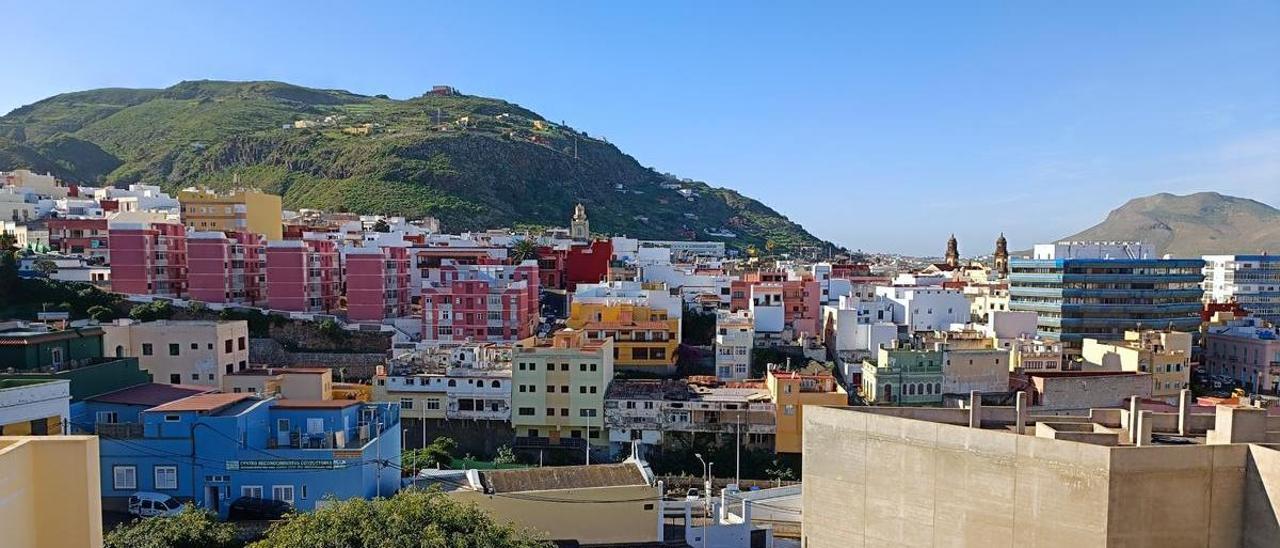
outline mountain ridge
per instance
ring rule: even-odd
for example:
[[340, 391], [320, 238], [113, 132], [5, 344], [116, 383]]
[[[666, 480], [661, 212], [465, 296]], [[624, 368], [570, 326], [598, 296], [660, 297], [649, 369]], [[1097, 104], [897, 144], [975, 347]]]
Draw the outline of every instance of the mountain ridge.
[[[451, 231], [511, 226], [562, 226], [576, 203], [583, 202], [598, 232], [658, 239], [724, 239], [730, 247], [764, 247], [771, 241], [781, 250], [838, 249], [764, 204], [726, 188], [665, 174], [644, 166], [606, 140], [548, 120], [525, 107], [499, 99], [440, 92], [402, 100], [267, 81], [185, 81], [163, 89], [104, 88], [56, 95], [0, 115], [0, 170], [25, 167], [53, 173], [75, 183], [113, 185], [156, 183], [169, 190], [195, 185], [229, 189], [234, 180], [282, 195], [288, 208], [305, 207], [440, 218]], [[707, 235], [726, 230], [735, 234], [729, 239]], [[292, 127], [300, 119], [313, 127]]]
[[1059, 241], [1104, 240], [1141, 241], [1153, 245], [1159, 253], [1182, 257], [1196, 257], [1208, 254], [1251, 254], [1280, 252], [1280, 209], [1256, 200], [1213, 192], [1199, 192], [1183, 195], [1164, 192], [1131, 199], [1111, 211], [1104, 221]]

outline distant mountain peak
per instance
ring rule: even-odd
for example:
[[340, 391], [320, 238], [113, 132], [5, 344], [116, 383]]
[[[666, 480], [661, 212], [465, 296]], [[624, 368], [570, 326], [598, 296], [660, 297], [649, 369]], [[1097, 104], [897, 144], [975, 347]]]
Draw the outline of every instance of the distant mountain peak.
[[1189, 257], [1211, 254], [1248, 254], [1264, 252], [1280, 252], [1280, 210], [1256, 200], [1207, 191], [1181, 195], [1164, 192], [1132, 199], [1109, 213], [1105, 221], [1062, 240], [1109, 240], [1142, 241], [1154, 245], [1159, 253]]

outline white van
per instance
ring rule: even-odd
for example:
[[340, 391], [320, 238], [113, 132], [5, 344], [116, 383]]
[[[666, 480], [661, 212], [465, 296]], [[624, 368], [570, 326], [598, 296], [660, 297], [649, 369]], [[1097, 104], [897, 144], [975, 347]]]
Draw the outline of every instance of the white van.
[[137, 492], [128, 498], [128, 513], [141, 517], [162, 516], [171, 516], [179, 514], [183, 506], [178, 500], [166, 494], [150, 492]]

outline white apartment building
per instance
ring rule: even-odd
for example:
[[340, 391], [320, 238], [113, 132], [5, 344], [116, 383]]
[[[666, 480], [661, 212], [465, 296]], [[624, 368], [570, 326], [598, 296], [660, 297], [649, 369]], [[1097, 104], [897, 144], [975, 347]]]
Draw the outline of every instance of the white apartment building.
[[919, 331], [948, 330], [951, 325], [968, 323], [970, 316], [970, 304], [960, 290], [929, 286], [881, 286], [876, 289], [876, 294], [893, 302], [893, 322], [900, 325], [905, 325], [912, 334]]
[[714, 342], [716, 375], [719, 380], [737, 380], [749, 378], [751, 366], [751, 353], [754, 346], [754, 332], [752, 318], [744, 311], [734, 313], [722, 311], [717, 314], [716, 333]]
[[1255, 316], [1273, 323], [1280, 322], [1280, 256], [1264, 255], [1206, 255], [1201, 258], [1205, 261], [1203, 289], [1205, 302], [1222, 303], [1235, 302]]

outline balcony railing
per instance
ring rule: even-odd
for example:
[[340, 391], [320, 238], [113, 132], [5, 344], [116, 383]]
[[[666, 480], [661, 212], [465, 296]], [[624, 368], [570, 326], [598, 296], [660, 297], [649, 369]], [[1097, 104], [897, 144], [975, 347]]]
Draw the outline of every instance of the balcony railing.
[[515, 437], [514, 446], [518, 448], [559, 448], [584, 449], [587, 444], [587, 439], [583, 438], [562, 437], [554, 441], [550, 438], [544, 437], [519, 437]]
[[97, 423], [95, 426], [95, 434], [101, 437], [111, 439], [138, 439], [144, 437], [144, 429], [142, 423]]

